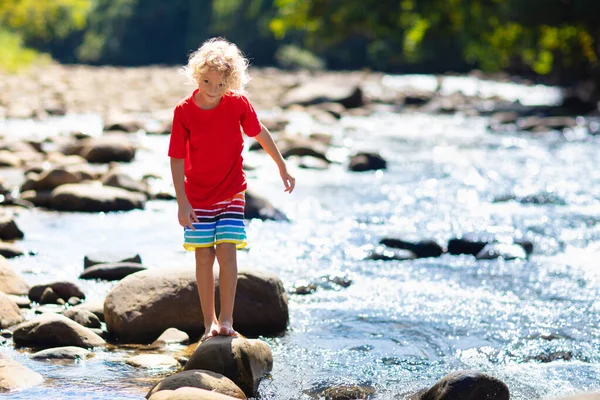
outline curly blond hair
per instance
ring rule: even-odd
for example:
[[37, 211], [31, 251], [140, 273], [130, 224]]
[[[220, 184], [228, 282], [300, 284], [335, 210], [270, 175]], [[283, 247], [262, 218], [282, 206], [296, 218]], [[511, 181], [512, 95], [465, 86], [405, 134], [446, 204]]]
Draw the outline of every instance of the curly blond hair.
[[241, 95], [245, 93], [245, 86], [250, 80], [247, 70], [249, 65], [248, 61], [237, 46], [223, 38], [217, 37], [205, 41], [202, 46], [192, 53], [189, 58], [188, 64], [183, 68], [183, 72], [193, 84], [199, 85], [203, 75], [206, 71], [213, 70], [217, 71], [222, 76], [227, 90], [237, 96]]

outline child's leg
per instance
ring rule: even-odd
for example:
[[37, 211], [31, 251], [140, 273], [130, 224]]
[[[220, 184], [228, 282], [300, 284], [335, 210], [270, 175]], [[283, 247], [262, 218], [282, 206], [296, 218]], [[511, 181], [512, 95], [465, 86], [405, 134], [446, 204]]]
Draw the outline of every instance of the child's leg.
[[218, 319], [219, 327], [219, 334], [224, 335], [233, 336], [238, 334], [233, 329], [233, 315], [234, 304], [237, 282], [237, 260], [236, 245], [232, 243], [221, 243], [216, 246], [216, 254], [219, 265], [220, 314]]
[[203, 336], [203, 339], [219, 334], [219, 328], [215, 313], [214, 296], [215, 286], [213, 268], [215, 257], [215, 251], [214, 247], [208, 247], [206, 248], [196, 248], [195, 252], [196, 264], [196, 277], [201, 306], [203, 315], [205, 332]]

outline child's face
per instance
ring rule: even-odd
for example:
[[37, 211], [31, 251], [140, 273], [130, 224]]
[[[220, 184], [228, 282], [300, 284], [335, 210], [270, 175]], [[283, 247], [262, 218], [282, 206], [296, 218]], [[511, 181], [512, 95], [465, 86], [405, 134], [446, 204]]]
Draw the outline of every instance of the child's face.
[[199, 84], [198, 97], [201, 102], [201, 106], [209, 108], [218, 105], [222, 97], [227, 90], [223, 78], [223, 76], [216, 71], [212, 70], [208, 70], [202, 74]]

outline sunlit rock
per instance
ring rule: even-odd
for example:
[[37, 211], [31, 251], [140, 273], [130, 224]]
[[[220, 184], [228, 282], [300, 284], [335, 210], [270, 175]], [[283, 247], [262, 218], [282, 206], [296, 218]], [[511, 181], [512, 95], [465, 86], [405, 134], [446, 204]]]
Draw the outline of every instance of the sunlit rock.
[[4, 329], [17, 324], [21, 323], [24, 319], [17, 304], [12, 300], [9, 296], [2, 292], [0, 292], [0, 329]]
[[47, 288], [51, 288], [57, 296], [65, 301], [74, 296], [80, 298], [84, 299], [85, 295], [81, 289], [74, 283], [65, 281], [60, 281], [56, 282], [34, 285], [29, 291], [29, 296], [30, 300], [36, 302], [40, 302], [41, 297], [44, 292]]
[[31, 358], [37, 360], [71, 360], [75, 361], [80, 360], [84, 360], [93, 356], [93, 352], [81, 347], [73, 346], [65, 346], [63, 347], [56, 347], [43, 350], [34, 353], [30, 355]]
[[146, 195], [139, 193], [131, 192], [124, 189], [102, 185], [95, 182], [63, 185], [51, 191], [50, 208], [61, 211], [97, 212], [126, 211], [143, 208], [146, 201]]
[[332, 102], [341, 104], [348, 108], [361, 107], [364, 103], [362, 90], [356, 81], [347, 76], [336, 76], [330, 75], [311, 79], [311, 80], [287, 91], [280, 100], [283, 107], [291, 106], [292, 104], [309, 105]]
[[179, 362], [174, 358], [170, 356], [161, 354], [141, 354], [127, 359], [126, 363], [135, 367], [152, 369], [153, 368], [176, 368], [179, 366]]
[[272, 370], [273, 364], [272, 354], [268, 345], [260, 340], [237, 337], [217, 336], [208, 339], [201, 343], [190, 358], [184, 369], [185, 371], [194, 370], [207, 370], [221, 374], [232, 380], [248, 397], [256, 396], [260, 381]]
[[158, 345], [175, 344], [173, 343], [180, 344], [184, 344], [188, 343], [190, 339], [188, 334], [178, 329], [174, 328], [169, 328], [163, 332], [151, 345]]
[[9, 263], [4, 256], [0, 256], [0, 291], [1, 291], [7, 294], [20, 295], [28, 295], [30, 287], [11, 267]]
[[377, 153], [364, 152], [360, 152], [350, 157], [349, 166], [350, 171], [361, 172], [373, 170], [387, 169], [387, 164], [386, 160]]
[[524, 259], [528, 258], [524, 248], [517, 244], [489, 243], [476, 255], [476, 259], [481, 260], [487, 260], [499, 258], [502, 258], [506, 260]]
[[0, 352], [0, 393], [13, 390], [30, 388], [41, 384], [44, 380], [43, 376], [33, 371], [8, 357]]
[[[111, 289], [105, 300], [104, 307], [107, 330], [126, 343], [149, 343], [157, 338], [166, 328], [174, 327], [192, 335], [199, 335], [204, 332], [202, 312], [198, 296], [194, 268], [180, 267], [167, 268], [155, 268], [135, 273], [126, 277]], [[287, 298], [281, 281], [278, 277], [261, 272], [241, 271], [238, 275], [236, 298], [233, 316], [234, 328], [238, 331], [249, 336], [256, 335], [271, 335], [283, 332], [286, 328], [289, 320]], [[219, 312], [218, 279], [215, 294], [217, 313]]]
[[88, 329], [62, 315], [47, 313], [17, 325], [14, 329], [13, 339], [16, 345], [21, 346], [35, 347], [40, 346], [74, 346], [87, 348], [102, 346], [106, 343], [100, 336]]
[[159, 391], [151, 396], [148, 400], [234, 400], [238, 398], [225, 395], [220, 393], [193, 387], [182, 387], [175, 390], [165, 390]]
[[101, 322], [97, 316], [90, 311], [81, 309], [76, 309], [72, 308], [63, 312], [62, 315], [72, 320], [85, 327], [90, 328], [101, 328]]
[[128, 262], [97, 264], [84, 270], [79, 277], [81, 279], [97, 279], [111, 281], [120, 280], [129, 275], [146, 269], [148, 269], [141, 264]]
[[289, 221], [286, 215], [281, 211], [277, 209], [266, 199], [250, 191], [246, 191], [246, 201], [244, 213], [245, 213], [245, 219], [277, 220], [275, 221]]
[[351, 384], [341, 384], [337, 385], [323, 387], [319, 386], [303, 392], [314, 399], [344, 400], [357, 399], [370, 399], [375, 398], [376, 392], [375, 388], [369, 385]]
[[207, 390], [218, 393], [238, 399], [247, 399], [246, 395], [232, 380], [221, 374], [206, 370], [194, 369], [177, 373], [166, 378], [155, 385], [146, 396], [147, 400], [156, 393], [165, 390], [175, 390], [184, 387], [189, 387]]
[[91, 138], [82, 140], [79, 144], [79, 148], [77, 154], [85, 158], [88, 162], [95, 163], [128, 162], [134, 160], [136, 149], [128, 138], [122, 135], [117, 134]]

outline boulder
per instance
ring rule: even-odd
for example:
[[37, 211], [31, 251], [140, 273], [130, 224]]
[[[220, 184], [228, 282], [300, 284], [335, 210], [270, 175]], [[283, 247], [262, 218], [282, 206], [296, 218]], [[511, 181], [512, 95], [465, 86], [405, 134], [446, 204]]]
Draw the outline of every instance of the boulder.
[[503, 382], [498, 379], [477, 371], [456, 371], [445, 376], [429, 389], [421, 391], [408, 399], [413, 400], [478, 400], [482, 399], [491, 400], [510, 400], [509, 388]]
[[7, 294], [18, 295], [27, 295], [29, 292], [29, 285], [19, 276], [15, 273], [6, 259], [6, 258], [0, 255], [0, 291], [1, 291]]
[[287, 91], [280, 100], [283, 107], [288, 107], [293, 104], [297, 104], [305, 106], [322, 103], [340, 103], [346, 108], [362, 107], [364, 104], [363, 92], [357, 82], [353, 82], [346, 76], [325, 76], [321, 77], [313, 77], [306, 83], [302, 84]]
[[232, 380], [249, 398], [257, 395], [259, 383], [272, 370], [273, 362], [271, 350], [267, 344], [260, 340], [239, 337], [217, 336], [206, 340], [199, 345], [188, 361], [184, 369], [185, 371], [194, 370], [207, 370], [221, 374]]
[[62, 315], [47, 313], [20, 324], [14, 327], [13, 336], [14, 343], [19, 346], [35, 347], [50, 346], [74, 346], [86, 348], [101, 346], [105, 344], [104, 340], [90, 329], [86, 328]]
[[147, 198], [144, 194], [132, 192], [119, 188], [104, 186], [98, 182], [84, 182], [86, 183], [62, 185], [52, 191], [50, 201], [50, 208], [61, 211], [96, 212], [127, 211], [135, 209], [143, 209]]
[[215, 392], [192, 387], [182, 387], [175, 390], [162, 390], [152, 395], [148, 400], [235, 400], [236, 398]]
[[90, 328], [101, 328], [101, 322], [97, 316], [90, 311], [82, 309], [76, 309], [72, 308], [63, 312], [62, 315], [72, 320], [85, 327]]
[[136, 150], [129, 139], [122, 135], [113, 134], [104, 136], [85, 139], [80, 142], [80, 146], [77, 150], [77, 154], [81, 156], [91, 163], [129, 162], [134, 159]]
[[5, 329], [9, 327], [20, 323], [24, 321], [24, 318], [21, 313], [19, 307], [9, 296], [2, 292], [0, 292], [0, 329]]
[[[135, 273], [126, 277], [114, 286], [107, 295], [104, 305], [105, 320], [108, 331], [127, 343], [149, 343], [168, 328], [173, 327], [194, 335], [200, 335], [204, 332], [202, 311], [200, 306], [194, 269], [185, 267], [177, 268], [155, 268]], [[275, 276], [264, 273], [244, 271], [239, 271], [235, 304], [233, 317], [235, 330], [248, 335], [269, 335], [281, 333], [286, 329], [289, 320], [287, 298], [281, 280]], [[217, 314], [219, 311], [218, 279], [215, 294]]]
[[159, 382], [150, 390], [146, 396], [147, 399], [156, 393], [165, 390], [175, 390], [184, 387], [190, 387], [197, 388], [219, 393], [239, 399], [245, 399], [247, 398], [243, 391], [231, 380], [225, 376], [208, 370], [190, 370], [177, 373], [166, 378]]
[[19, 390], [29, 388], [40, 384], [45, 380], [42, 376], [8, 357], [0, 352], [0, 393], [15, 390]]

